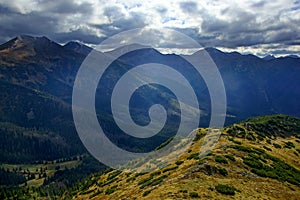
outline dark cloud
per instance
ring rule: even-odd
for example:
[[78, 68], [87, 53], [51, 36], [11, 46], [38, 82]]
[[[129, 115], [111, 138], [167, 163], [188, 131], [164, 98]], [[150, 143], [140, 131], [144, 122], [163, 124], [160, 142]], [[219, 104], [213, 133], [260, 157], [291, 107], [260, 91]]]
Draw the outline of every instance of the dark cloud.
[[18, 13], [15, 9], [5, 6], [4, 6], [0, 4], [0, 15], [7, 14], [5, 15], [9, 14], [13, 14]]
[[[206, 35], [215, 36], [215, 38], [211, 38], [204, 41], [199, 37], [200, 42], [207, 46], [216, 46], [232, 48], [243, 46], [249, 46], [262, 44], [283, 43], [291, 42], [300, 38], [300, 31], [298, 27], [292, 24], [300, 23], [300, 21], [294, 22], [288, 21], [284, 23], [281, 20], [281, 13], [278, 13], [271, 18], [263, 19], [258, 20], [259, 14], [258, 16], [254, 13], [246, 12], [239, 8], [235, 8], [231, 7], [223, 10], [222, 13], [227, 16], [231, 16], [226, 21], [226, 18], [222, 19], [208, 13], [203, 12], [203, 22], [201, 28], [202, 34]], [[260, 2], [260, 4], [255, 6], [263, 6], [263, 2]], [[263, 22], [258, 22], [261, 20]]]
[[110, 19], [110, 23], [108, 24], [93, 24], [92, 26], [100, 30], [104, 35], [109, 36], [116, 34], [120, 32], [136, 28], [142, 28], [146, 26], [147, 25], [144, 14], [135, 12], [130, 13], [130, 16], [126, 16], [120, 12], [113, 12], [116, 11], [121, 11], [117, 8], [110, 8], [107, 10], [105, 10], [106, 16]]
[[8, 37], [13, 37], [17, 35], [25, 34], [36, 35], [48, 35], [52, 33], [57, 31], [56, 28], [57, 30], [58, 19], [54, 17], [50, 16], [45, 16], [41, 13], [36, 12], [32, 12], [28, 14], [15, 13], [11, 13], [10, 11], [7, 13], [2, 12], [0, 15], [0, 28], [1, 32], [0, 41], [5, 42], [3, 40]]
[[88, 3], [77, 4], [75, 3], [71, 0], [65, 1], [67, 0], [63, 0], [58, 2], [56, 1], [46, 1], [49, 2], [45, 5], [50, 7], [48, 10], [55, 13], [64, 14], [71, 14], [78, 13], [87, 14], [87, 13], [91, 14], [93, 13], [93, 9], [92, 4]]
[[290, 9], [293, 10], [299, 10], [300, 8], [300, 0], [295, 0], [294, 2], [294, 6]]
[[196, 13], [198, 9], [197, 7], [198, 7], [196, 2], [190, 1], [186, 2], [180, 2], [179, 7], [180, 5], [181, 10], [185, 13], [190, 13], [188, 14], [195, 13]]
[[294, 41], [289, 41], [285, 42], [286, 45], [290, 45], [292, 46], [296, 45], [294, 46], [299, 45], [300, 47], [300, 39], [298, 39]]
[[112, 6], [104, 8], [104, 13], [103, 11], [104, 16], [108, 17], [109, 18], [111, 22], [116, 22], [114, 21], [120, 20], [125, 17], [125, 14], [123, 13], [121, 8], [116, 6]]
[[251, 7], [255, 9], [261, 9], [267, 2], [262, 0], [262, 1], [257, 2], [252, 4]]
[[92, 14], [93, 12], [93, 7], [91, 3], [84, 2], [79, 4], [80, 3], [77, 3], [73, 0], [57, 0], [53, 1], [45, 0], [38, 0], [38, 7], [44, 10], [48, 13], [68, 14], [82, 13], [83, 14]]
[[68, 31], [68, 28], [66, 27], [67, 31], [61, 32], [61, 22], [70, 14], [74, 14], [79, 13], [88, 15], [92, 14], [93, 10], [92, 5], [87, 3], [77, 4], [73, 0], [48, 1], [44, 1], [40, 0], [39, 3], [39, 8], [43, 11], [32, 11], [23, 15], [20, 10], [12, 6], [10, 7], [0, 4], [0, 28], [1, 32], [0, 39], [0, 43], [3, 43], [12, 38], [18, 35], [25, 34], [37, 36], [46, 36], [54, 40], [63, 43], [72, 40], [76, 40], [85, 41], [88, 43], [99, 43], [100, 38], [85, 31], [81, 28], [76, 28], [73, 30]]
[[[276, 2], [271, 5], [265, 0], [257, 1], [255, 3], [247, 2], [248, 9], [245, 9], [245, 3], [228, 5], [220, 1], [206, 2], [203, 5], [211, 6], [218, 5], [219, 9], [218, 13], [211, 9], [207, 9], [196, 1], [184, 1], [180, 2], [174, 7], [168, 7], [168, 5], [175, 5], [167, 2], [161, 2], [161, 6], [148, 8], [142, 3], [138, 4], [114, 3], [105, 2], [98, 8], [96, 14], [95, 5], [100, 5], [100, 3], [95, 1], [94, 4], [88, 3], [79, 3], [74, 0], [59, 0], [55, 1], [41, 0], [30, 0], [37, 2], [36, 7], [20, 6], [15, 1], [9, 2], [0, 2], [0, 44], [20, 34], [40, 35], [44, 35], [58, 42], [63, 43], [73, 40], [77, 40], [91, 44], [97, 44], [104, 39], [120, 32], [136, 28], [141, 28], [159, 21], [163, 24], [174, 24], [179, 27], [169, 27], [181, 32], [191, 37], [200, 43], [203, 47], [216, 47], [235, 48], [243, 46], [247, 47], [266, 44], [275, 44], [280, 43], [287, 46], [293, 46], [300, 45], [300, 28], [296, 25], [300, 23], [300, 18], [295, 17], [297, 10], [300, 6], [299, 0], [294, 1], [290, 6], [283, 9], [280, 8], [281, 2]], [[192, 23], [192, 27], [187, 26], [190, 19]], [[174, 16], [174, 8], [178, 9]], [[277, 10], [273, 8], [279, 6]], [[176, 23], [182, 21], [182, 24]]]
[[168, 9], [165, 7], [160, 7], [156, 8], [156, 11], [161, 15], [163, 15], [167, 13]]

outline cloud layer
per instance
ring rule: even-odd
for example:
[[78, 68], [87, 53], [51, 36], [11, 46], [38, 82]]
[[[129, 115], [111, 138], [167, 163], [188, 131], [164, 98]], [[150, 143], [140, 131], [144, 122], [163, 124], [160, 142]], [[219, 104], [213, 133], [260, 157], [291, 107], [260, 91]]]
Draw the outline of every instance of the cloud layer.
[[208, 0], [194, 1], [172, 0], [167, 1], [151, 0], [140, 1], [136, 0], [66, 0], [49, 1], [45, 0], [11, 0], [9, 1], [0, 1], [0, 43], [4, 42], [19, 34], [44, 35], [58, 42], [63, 43], [72, 40], [77, 40], [87, 44], [97, 44], [104, 39], [122, 31], [145, 27], [163, 27], [172, 28], [188, 35], [204, 46], [218, 47], [224, 50], [238, 50], [246, 53], [267, 54], [300, 54], [300, 0], [276, 0], [272, 1], [262, 0]]

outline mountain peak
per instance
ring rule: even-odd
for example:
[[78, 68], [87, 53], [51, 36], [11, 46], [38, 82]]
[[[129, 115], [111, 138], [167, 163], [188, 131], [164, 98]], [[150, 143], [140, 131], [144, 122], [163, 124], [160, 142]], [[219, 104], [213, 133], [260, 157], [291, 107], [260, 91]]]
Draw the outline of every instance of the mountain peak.
[[67, 43], [63, 46], [66, 49], [74, 51], [81, 54], [85, 55], [89, 54], [92, 50], [92, 48], [85, 45], [81, 43], [75, 41], [71, 41]]
[[268, 61], [271, 60], [276, 59], [274, 55], [266, 55], [266, 56], [261, 59]]
[[41, 41], [47, 42], [56, 43], [54, 42], [45, 36], [32, 36], [24, 34], [25, 35], [20, 35], [13, 39], [13, 40], [17, 41], [30, 42], [43, 42]]
[[117, 52], [123, 52], [127, 51], [126, 52], [139, 49], [152, 48], [154, 47], [144, 45], [137, 43], [133, 43], [128, 45], [118, 47], [110, 51], [106, 51], [110, 53]]
[[36, 45], [41, 46], [52, 44], [53, 46], [53, 44], [57, 46], [58, 44], [52, 41], [48, 38], [44, 36], [40, 37], [36, 37], [28, 35], [20, 35], [16, 37], [5, 43], [1, 45], [0, 46], [0, 50], [9, 49], [11, 50], [23, 48], [31, 48]]

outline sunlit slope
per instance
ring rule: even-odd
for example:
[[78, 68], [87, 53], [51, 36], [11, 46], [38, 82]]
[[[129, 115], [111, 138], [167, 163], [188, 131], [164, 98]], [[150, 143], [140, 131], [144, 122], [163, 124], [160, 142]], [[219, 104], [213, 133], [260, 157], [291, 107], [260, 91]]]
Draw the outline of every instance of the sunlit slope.
[[82, 182], [82, 186], [79, 190], [65, 196], [73, 196], [74, 199], [191, 199], [195, 198], [204, 199], [287, 199], [299, 199], [300, 193], [300, 162], [299, 158], [300, 150], [300, 119], [282, 115], [276, 115], [253, 118], [225, 128], [224, 129], [221, 136], [212, 153], [204, 158], [199, 159], [198, 153], [203, 141], [206, 129], [199, 129], [197, 140], [193, 142], [191, 148], [174, 162], [165, 168], [146, 173], [142, 173], [138, 174], [121, 172], [114, 170], [108, 172], [100, 176], [94, 176]]

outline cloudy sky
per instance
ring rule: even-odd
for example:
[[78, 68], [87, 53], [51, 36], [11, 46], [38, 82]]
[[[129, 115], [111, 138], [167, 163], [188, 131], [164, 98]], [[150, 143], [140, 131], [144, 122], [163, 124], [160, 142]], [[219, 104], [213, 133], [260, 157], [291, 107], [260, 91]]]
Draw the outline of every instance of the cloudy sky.
[[72, 40], [80, 41], [89, 45], [94, 45], [115, 34], [135, 28], [152, 27], [158, 28], [163, 27], [172, 28], [188, 35], [206, 47], [216, 47], [226, 51], [236, 50], [243, 53], [253, 53], [257, 55], [272, 54], [279, 56], [289, 54], [295, 54], [300, 55], [300, 0], [275, 0], [271, 1], [263, 0], [199, 0], [195, 1], [175, 0], [59, 0], [52, 1], [45, 0], [0, 0], [0, 44], [18, 35], [25, 34], [40, 36], [45, 36], [57, 42], [62, 43]]

